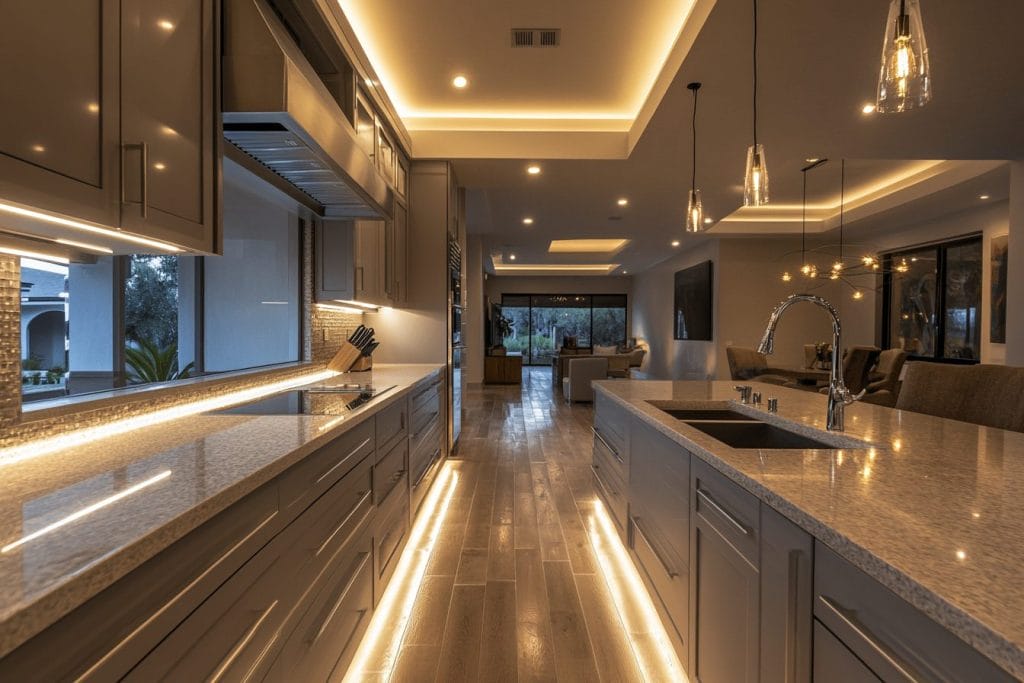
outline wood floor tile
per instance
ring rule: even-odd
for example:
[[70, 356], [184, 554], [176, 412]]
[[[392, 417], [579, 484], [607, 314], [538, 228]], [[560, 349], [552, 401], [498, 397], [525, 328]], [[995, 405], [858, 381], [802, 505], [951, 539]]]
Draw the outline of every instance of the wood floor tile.
[[559, 681], [567, 680], [594, 681], [598, 678], [586, 623], [570, 564], [566, 562], [544, 562], [544, 571], [549, 604], [549, 612], [555, 653], [556, 673]]
[[441, 683], [454, 683], [460, 681], [473, 682], [479, 680], [478, 670], [484, 608], [485, 586], [480, 585], [455, 586], [450, 607], [445, 626], [437, 673], [435, 680]]
[[514, 683], [517, 679], [516, 616], [516, 586], [514, 582], [506, 581], [491, 581], [486, 584], [484, 613], [480, 653], [479, 676], [480, 680], [496, 683]]

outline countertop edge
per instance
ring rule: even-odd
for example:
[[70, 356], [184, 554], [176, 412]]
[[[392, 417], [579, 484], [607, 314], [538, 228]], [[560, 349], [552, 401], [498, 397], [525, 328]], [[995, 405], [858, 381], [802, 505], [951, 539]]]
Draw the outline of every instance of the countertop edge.
[[143, 536], [92, 563], [65, 581], [55, 586], [32, 601], [0, 619], [0, 658], [5, 656], [92, 599], [173, 544], [325, 445], [409, 393], [416, 385], [444, 371], [444, 365], [422, 364], [429, 367], [417, 378], [361, 408], [346, 419], [312, 438], [302, 445], [193, 506], [189, 510], [150, 530]]
[[931, 589], [922, 585], [896, 567], [889, 564], [870, 551], [843, 535], [762, 483], [747, 476], [713, 453], [645, 413], [630, 401], [617, 395], [599, 382], [593, 384], [597, 391], [681, 446], [767, 504], [815, 538], [905, 600], [1015, 677], [1024, 678], [1024, 651], [1018, 645]]

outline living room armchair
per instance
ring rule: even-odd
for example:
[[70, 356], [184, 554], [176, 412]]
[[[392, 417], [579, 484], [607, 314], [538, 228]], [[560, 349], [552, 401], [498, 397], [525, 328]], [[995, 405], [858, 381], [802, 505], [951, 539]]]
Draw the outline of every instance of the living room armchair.
[[562, 390], [566, 401], [570, 403], [584, 401], [591, 402], [595, 399], [591, 381], [607, 379], [608, 373], [608, 357], [593, 356], [581, 358], [573, 358], [568, 361], [566, 374], [562, 379]]

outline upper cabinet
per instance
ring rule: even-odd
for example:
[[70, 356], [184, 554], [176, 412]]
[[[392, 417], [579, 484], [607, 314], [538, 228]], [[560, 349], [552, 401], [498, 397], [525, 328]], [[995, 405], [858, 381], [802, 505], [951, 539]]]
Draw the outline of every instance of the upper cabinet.
[[147, 0], [121, 0], [121, 155], [125, 192], [120, 225], [127, 230], [153, 236], [199, 251], [213, 251], [211, 241], [214, 231], [217, 145], [219, 140], [214, 120], [216, 112], [215, 54], [209, 48], [215, 44], [214, 0], [164, 0], [156, 4]]
[[[218, 149], [219, 3], [215, 0], [169, 0], [158, 4], [141, 0], [82, 0], [72, 3], [12, 3], [0, 26], [0, 53], [8, 65], [6, 86], [0, 90], [4, 124], [0, 129], [0, 200], [116, 229], [109, 235], [91, 232], [85, 242], [103, 245], [122, 254], [146, 250], [138, 243], [113, 237], [120, 230], [198, 252], [217, 252], [219, 172]], [[73, 240], [84, 233], [71, 227], [19, 219], [15, 229], [49, 239]]]

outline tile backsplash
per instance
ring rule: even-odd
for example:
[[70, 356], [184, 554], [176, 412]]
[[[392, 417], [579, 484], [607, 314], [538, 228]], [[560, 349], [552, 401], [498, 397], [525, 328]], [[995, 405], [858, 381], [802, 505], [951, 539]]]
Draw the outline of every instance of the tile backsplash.
[[20, 303], [20, 269], [18, 257], [0, 254], [0, 430], [19, 420], [21, 401]]

